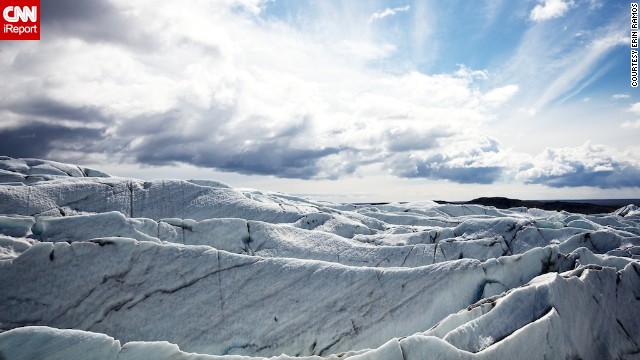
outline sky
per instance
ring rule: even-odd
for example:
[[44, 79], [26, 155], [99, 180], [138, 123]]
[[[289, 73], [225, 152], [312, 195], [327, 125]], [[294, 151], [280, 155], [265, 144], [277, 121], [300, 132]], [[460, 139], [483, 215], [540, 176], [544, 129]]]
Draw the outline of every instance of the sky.
[[41, 0], [41, 41], [0, 41], [0, 154], [15, 157], [35, 157], [90, 166], [114, 175], [140, 178], [217, 179], [239, 187], [291, 193], [335, 201], [467, 200], [482, 196], [504, 196], [529, 199], [639, 198], [640, 188], [640, 92], [630, 86], [630, 1], [602, 0], [414, 0], [195, 0], [191, 1], [137, 0]]

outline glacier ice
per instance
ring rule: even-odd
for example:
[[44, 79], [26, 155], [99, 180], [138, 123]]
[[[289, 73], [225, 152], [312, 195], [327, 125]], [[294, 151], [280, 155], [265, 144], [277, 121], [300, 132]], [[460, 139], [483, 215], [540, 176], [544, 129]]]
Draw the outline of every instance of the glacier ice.
[[43, 160], [0, 157], [0, 359], [354, 359], [445, 359], [640, 358], [640, 214], [633, 204], [609, 214], [587, 215], [525, 208], [499, 209], [477, 205], [457, 205], [428, 202], [357, 205], [320, 202], [286, 194], [234, 188], [218, 181], [142, 180], [111, 177], [97, 170]]

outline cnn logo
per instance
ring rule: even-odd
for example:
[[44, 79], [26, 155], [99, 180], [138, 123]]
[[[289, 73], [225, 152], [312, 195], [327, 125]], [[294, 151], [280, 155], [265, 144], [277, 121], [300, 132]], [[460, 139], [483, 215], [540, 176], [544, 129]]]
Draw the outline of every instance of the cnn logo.
[[0, 4], [0, 8], [2, 11], [2, 18], [0, 18], [1, 25], [0, 40], [40, 40], [40, 0], [3, 0]]
[[38, 9], [35, 5], [30, 7], [25, 6], [21, 8], [13, 6], [7, 6], [3, 12], [3, 18], [8, 22], [14, 23], [19, 21], [24, 22], [30, 21], [35, 23], [37, 20], [37, 14]]

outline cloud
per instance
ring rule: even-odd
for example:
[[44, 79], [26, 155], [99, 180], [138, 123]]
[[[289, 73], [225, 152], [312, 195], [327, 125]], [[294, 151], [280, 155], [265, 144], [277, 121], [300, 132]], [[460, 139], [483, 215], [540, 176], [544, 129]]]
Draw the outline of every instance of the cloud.
[[499, 180], [503, 175], [507, 162], [503, 161], [504, 154], [500, 152], [499, 143], [494, 139], [488, 139], [478, 142], [474, 139], [459, 139], [454, 146], [445, 146], [434, 151], [405, 153], [395, 154], [386, 161], [387, 168], [396, 176], [407, 178], [421, 178], [437, 180], [445, 180], [465, 184], [490, 184]]
[[519, 86], [511, 84], [512, 85], [507, 85], [490, 91], [483, 96], [483, 100], [487, 103], [493, 106], [497, 106], [502, 104], [506, 102], [514, 96], [519, 90]]
[[72, 153], [81, 151], [96, 152], [100, 152], [100, 148], [96, 146], [96, 142], [100, 142], [104, 136], [104, 129], [100, 129], [81, 127], [71, 127], [58, 125], [35, 123], [31, 123], [15, 128], [4, 128], [0, 129], [0, 153], [4, 154], [8, 154], [14, 157], [26, 157], [47, 158], [60, 156], [67, 152]]
[[57, 120], [69, 123], [76, 122], [85, 123], [89, 122], [104, 123], [110, 120], [103, 114], [99, 108], [84, 105], [76, 106], [59, 102], [53, 99], [38, 97], [32, 97], [34, 98], [22, 99], [20, 101], [7, 104], [6, 108], [15, 114], [19, 114], [27, 118], [31, 118]]
[[[262, 2], [258, 0], [195, 0], [187, 5], [172, 2], [109, 0], [88, 0], [75, 8], [70, 0], [62, 0], [58, 9], [51, 0], [43, 0], [43, 34], [48, 40], [39, 42], [8, 42], [0, 44], [0, 94], [0, 117], [0, 151], [5, 155], [44, 157], [82, 163], [98, 157], [103, 161], [157, 166], [187, 164], [236, 173], [303, 179], [338, 179], [371, 167], [380, 168], [399, 177], [486, 184], [504, 179], [527, 159], [502, 148], [496, 139], [487, 137], [486, 124], [499, 116], [500, 107], [525, 90], [520, 80], [494, 81], [494, 73], [461, 65], [451, 73], [427, 74], [417, 71], [385, 72], [369, 63], [388, 56], [398, 49], [377, 38], [375, 29], [367, 23], [366, 11], [356, 12], [360, 20], [348, 23], [349, 31], [320, 33], [260, 17]], [[429, 37], [433, 28], [423, 28], [416, 19], [415, 41]], [[345, 23], [329, 10], [326, 15], [334, 26]], [[491, 81], [489, 92], [481, 91], [479, 83]], [[414, 10], [428, 12], [424, 5], [416, 4]], [[389, 9], [398, 13], [409, 7]], [[536, 176], [525, 178], [534, 183]]]
[[556, 188], [569, 187], [589, 186], [607, 189], [629, 187], [640, 187], [640, 164], [636, 161], [637, 157], [626, 156], [618, 153], [601, 145], [592, 145], [587, 143], [583, 146], [572, 148], [547, 149], [542, 153], [535, 157], [531, 163], [525, 166], [524, 170], [520, 171], [516, 177], [526, 183], [541, 184]]
[[574, 1], [554, 0], [539, 0], [539, 3], [531, 10], [530, 15], [530, 19], [536, 22], [540, 22], [554, 18], [562, 17], [569, 9], [575, 5]]
[[387, 8], [384, 10], [373, 13], [369, 18], [369, 22], [371, 23], [375, 21], [380, 20], [386, 17], [393, 16], [400, 12], [406, 12], [410, 10], [410, 5], [405, 5], [407, 6], [391, 8]]
[[636, 114], [640, 115], [640, 102], [635, 102], [637, 103], [634, 103], [626, 110], [633, 113]]
[[483, 16], [485, 25], [487, 27], [494, 23], [506, 3], [505, 0], [486, 0], [483, 6], [480, 7], [480, 12]]
[[[629, 34], [624, 24], [628, 14], [617, 8], [608, 10], [612, 16], [602, 19], [600, 11], [591, 11], [581, 2], [576, 2], [576, 8], [567, 17], [566, 21], [558, 22], [545, 22], [530, 26], [521, 34], [519, 44], [506, 59], [500, 72], [493, 69], [491, 83], [498, 87], [507, 84], [517, 84], [521, 86], [514, 102], [517, 108], [529, 109], [532, 114], [545, 114], [573, 104], [586, 96], [592, 96], [595, 104], [600, 102], [601, 97], [593, 97], [590, 93], [596, 85], [600, 87], [602, 78], [609, 75], [612, 69], [620, 65], [615, 53], [629, 43]], [[581, 32], [580, 37], [572, 36]]]
[[411, 59], [414, 64], [428, 67], [435, 63], [439, 55], [441, 45], [438, 40], [438, 32], [440, 28], [438, 22], [443, 20], [438, 18], [435, 3], [424, 1], [418, 1], [414, 3], [412, 27], [409, 40], [411, 44]]
[[628, 94], [615, 94], [611, 96], [613, 97], [611, 98], [618, 100], [622, 99], [626, 99], [630, 98], [630, 95]]
[[[178, 113], [166, 114], [166, 118], [157, 122], [166, 128], [152, 133], [145, 131], [144, 127], [136, 127], [135, 131], [142, 133], [131, 144], [127, 152], [135, 157], [138, 162], [153, 165], [167, 165], [175, 163], [186, 163], [202, 167], [206, 167], [246, 174], [273, 175], [285, 178], [309, 179], [318, 177], [325, 178], [335, 178], [346, 175], [354, 170], [346, 171], [344, 167], [328, 165], [325, 169], [321, 160], [349, 151], [349, 149], [329, 146], [317, 147], [307, 146], [299, 141], [308, 129], [309, 122], [302, 121], [300, 124], [287, 127], [275, 131], [259, 123], [268, 119], [253, 118], [254, 124], [240, 132], [232, 131], [222, 136], [213, 129], [222, 124], [210, 126], [212, 131], [219, 137], [217, 141], [207, 132], [211, 130], [186, 132], [180, 128], [184, 114]], [[211, 115], [222, 117], [231, 116], [212, 112]], [[130, 127], [122, 130], [125, 134], [130, 132]], [[205, 124], [199, 121], [198, 125]]]
[[589, 8], [590, 10], [594, 10], [599, 9], [603, 7], [604, 3], [602, 0], [589, 0]]
[[628, 121], [624, 122], [621, 126], [624, 128], [635, 129], [640, 129], [640, 120], [635, 120], [637, 121]]
[[627, 43], [627, 39], [625, 34], [618, 31], [618, 29], [606, 29], [600, 33], [594, 35], [594, 39], [584, 46], [570, 51], [566, 53], [558, 54], [559, 59], [550, 58], [540, 64], [557, 70], [552, 72], [553, 77], [546, 79], [548, 82], [543, 82], [544, 88], [540, 89], [540, 93], [534, 101], [532, 108], [538, 110], [543, 108], [550, 102], [564, 95], [566, 99], [579, 93], [588, 85], [604, 74], [603, 71], [597, 70], [596, 66], [601, 62], [604, 57], [617, 47]]
[[[55, 10], [50, 3], [42, 9], [49, 26], [47, 42], [3, 44], [0, 91], [7, 95], [0, 99], [0, 111], [5, 121], [0, 142], [15, 145], [14, 138], [36, 138], [41, 142], [37, 151], [30, 144], [2, 149], [6, 155], [54, 157], [62, 162], [101, 156], [107, 161], [158, 165], [189, 164], [232, 172], [292, 178], [341, 178], [371, 164], [384, 165], [388, 159], [418, 151], [423, 158], [445, 152], [452, 169], [431, 167], [433, 176], [466, 182], [472, 178], [442, 145], [479, 137], [478, 128], [491, 117], [474, 82], [487, 78], [487, 72], [462, 67], [453, 74], [426, 75], [417, 71], [393, 74], [367, 67], [366, 62], [393, 50], [366, 37], [348, 38], [337, 41], [259, 18], [259, 1], [195, 1], [187, 5], [140, 0], [134, 3], [122, 0], [84, 2], [76, 8], [66, 0]], [[344, 50], [348, 44], [367, 52]], [[472, 165], [480, 166], [482, 153], [477, 155]], [[494, 179], [498, 171], [477, 179]], [[153, 34], [153, 40], [140, 44], [149, 34]], [[52, 138], [41, 140], [49, 130]], [[104, 28], [113, 29], [113, 33], [100, 31]]]
[[389, 128], [384, 135], [384, 143], [389, 152], [400, 152], [429, 149], [438, 147], [438, 141], [453, 136], [453, 132], [443, 126], [430, 129], [420, 129], [415, 127]]
[[42, 32], [47, 35], [45, 41], [57, 36], [62, 36], [70, 38], [77, 38], [89, 41], [95, 41], [113, 43], [124, 43], [147, 48], [156, 41], [153, 33], [141, 28], [135, 27], [135, 22], [140, 20], [134, 16], [128, 16], [113, 4], [107, 1], [95, 0], [76, 1], [70, 0], [42, 0], [41, 4], [42, 22]]
[[428, 161], [416, 163], [415, 175], [406, 177], [427, 178], [437, 180], [448, 180], [463, 184], [491, 184], [497, 181], [503, 173], [503, 167], [478, 167], [474, 166], [460, 167], [452, 167], [445, 165], [436, 164], [435, 159], [429, 159]]

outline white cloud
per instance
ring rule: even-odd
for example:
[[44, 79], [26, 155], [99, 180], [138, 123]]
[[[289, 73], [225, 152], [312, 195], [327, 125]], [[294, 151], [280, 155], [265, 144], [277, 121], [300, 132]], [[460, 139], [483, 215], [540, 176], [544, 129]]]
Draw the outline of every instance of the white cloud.
[[502, 104], [506, 102], [510, 99], [517, 93], [519, 89], [519, 85], [510, 84], [490, 91], [483, 96], [483, 100], [487, 103], [493, 106], [497, 106]]
[[626, 99], [630, 98], [630, 95], [628, 94], [615, 94], [611, 96], [613, 97], [611, 98], [618, 100], [622, 99]]
[[635, 114], [639, 114], [640, 116], [640, 102], [635, 102], [637, 103], [633, 103], [627, 110]]
[[637, 121], [628, 121], [624, 122], [621, 126], [624, 128], [636, 129], [640, 129], [640, 120], [635, 120]]
[[376, 12], [369, 17], [369, 22], [371, 23], [378, 20], [383, 19], [383, 18], [396, 15], [399, 12], [408, 12], [410, 9], [410, 5], [405, 5], [407, 6], [391, 8], [387, 8], [381, 11]]
[[348, 40], [344, 40], [336, 44], [336, 48], [341, 50], [342, 53], [353, 56], [354, 59], [360, 59], [364, 62], [388, 57], [396, 51], [396, 46], [385, 43], [380, 44], [364, 41], [359, 42]]
[[562, 17], [571, 7], [575, 5], [574, 1], [554, 0], [539, 0], [539, 3], [534, 7], [530, 13], [530, 19], [536, 22], [540, 22], [554, 18]]

